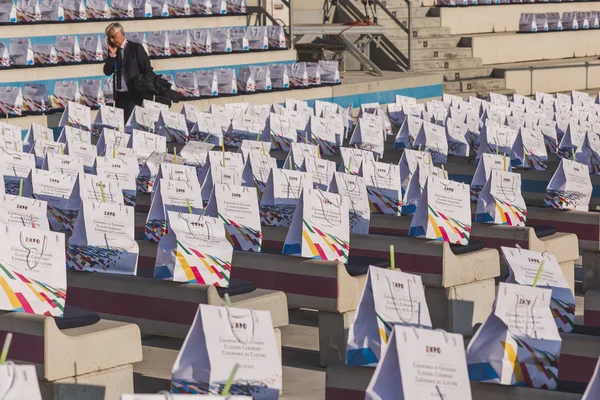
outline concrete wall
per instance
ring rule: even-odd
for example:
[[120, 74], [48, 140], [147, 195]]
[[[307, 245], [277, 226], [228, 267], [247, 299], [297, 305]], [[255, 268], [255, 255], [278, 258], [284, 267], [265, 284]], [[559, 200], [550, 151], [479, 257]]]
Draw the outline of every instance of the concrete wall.
[[431, 15], [438, 16], [441, 18], [441, 25], [445, 27], [450, 27], [452, 35], [462, 34], [466, 34], [500, 32], [514, 32], [519, 30], [519, 20], [521, 13], [533, 13], [556, 12], [560, 13], [572, 11], [600, 11], [600, 2], [583, 2], [579, 3], [568, 2], [564, 3], [533, 3], [458, 7], [445, 7], [435, 8], [431, 10]]
[[525, 95], [532, 95], [538, 92], [544, 92], [548, 93], [575, 90], [582, 90], [600, 87], [600, 63], [590, 64], [587, 71], [584, 63], [553, 69], [540, 69], [526, 70], [506, 69], [497, 72], [503, 73], [506, 80], [506, 86], [515, 89], [518, 94]]
[[465, 47], [472, 47], [474, 57], [482, 58], [483, 65], [530, 61], [592, 56], [600, 56], [600, 30], [582, 30], [578, 31], [549, 32], [524, 34], [511, 33], [479, 35], [467, 37], [463, 40]]

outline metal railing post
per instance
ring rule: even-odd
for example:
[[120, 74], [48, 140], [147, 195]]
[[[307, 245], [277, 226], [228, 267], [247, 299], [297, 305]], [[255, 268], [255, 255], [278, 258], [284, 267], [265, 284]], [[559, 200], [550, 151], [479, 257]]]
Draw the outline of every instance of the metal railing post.
[[412, 5], [410, 0], [407, 0], [408, 6], [408, 68], [409, 72], [412, 71]]
[[293, 0], [289, 0], [288, 4], [289, 18], [288, 24], [289, 28], [289, 36], [290, 44], [289, 48], [293, 50], [295, 46], [294, 43], [294, 33], [292, 17], [293, 15]]

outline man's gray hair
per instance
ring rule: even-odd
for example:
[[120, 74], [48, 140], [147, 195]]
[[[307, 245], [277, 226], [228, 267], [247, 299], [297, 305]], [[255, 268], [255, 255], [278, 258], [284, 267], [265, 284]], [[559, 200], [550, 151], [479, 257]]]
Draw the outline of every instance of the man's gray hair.
[[108, 37], [110, 32], [114, 29], [115, 33], [120, 32], [124, 32], [124, 28], [123, 27], [120, 23], [116, 22], [113, 22], [106, 27], [105, 32], [105, 36], [107, 36]]

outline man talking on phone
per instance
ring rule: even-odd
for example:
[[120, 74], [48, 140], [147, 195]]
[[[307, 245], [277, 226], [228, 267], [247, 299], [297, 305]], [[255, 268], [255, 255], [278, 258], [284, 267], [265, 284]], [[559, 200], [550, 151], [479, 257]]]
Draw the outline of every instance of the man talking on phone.
[[124, 34], [124, 30], [121, 24], [117, 23], [111, 23], [105, 30], [109, 56], [105, 62], [103, 70], [105, 75], [109, 76], [113, 74], [113, 93], [115, 100], [115, 106], [124, 110], [125, 123], [128, 120], [135, 106], [142, 106], [143, 100], [142, 94], [136, 90], [133, 79], [137, 76], [152, 72], [152, 67], [149, 58], [141, 44], [135, 42], [127, 41]]

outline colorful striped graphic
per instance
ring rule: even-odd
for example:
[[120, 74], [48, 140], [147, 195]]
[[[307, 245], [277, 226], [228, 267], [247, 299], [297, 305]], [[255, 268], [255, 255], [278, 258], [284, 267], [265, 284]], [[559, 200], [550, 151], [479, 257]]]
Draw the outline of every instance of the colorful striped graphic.
[[[80, 246], [68, 245], [66, 252], [66, 257], [67, 267], [77, 271], [96, 272], [108, 272], [120, 262], [126, 256], [135, 254], [124, 248], [116, 247], [84, 246]], [[131, 266], [132, 271], [136, 266]]]
[[239, 148], [244, 140], [251, 141], [256, 141], [260, 133], [256, 133], [245, 131], [234, 130], [230, 133], [226, 133], [224, 136], [224, 140], [225, 146], [237, 147]]
[[[77, 219], [79, 210], [71, 209], [63, 209], [49, 205], [47, 208], [49, 216], [49, 221], [51, 225], [52, 230], [59, 231], [73, 231], [75, 223]], [[56, 223], [52, 222], [56, 221]]]
[[[402, 203], [399, 191], [388, 189], [379, 189], [371, 186], [367, 186], [367, 191], [370, 209], [372, 214], [401, 215]], [[395, 196], [390, 196], [391, 192], [395, 194]]]
[[218, 213], [219, 218], [223, 221], [226, 229], [226, 236], [228, 240], [232, 245], [235, 250], [254, 252], [261, 252], [262, 246], [262, 232], [245, 225], [238, 224], [233, 220], [224, 216], [220, 213]]
[[167, 136], [167, 141], [171, 143], [183, 143], [183, 144], [187, 143], [188, 139], [188, 135], [186, 131], [171, 127], [166, 124], [164, 124], [164, 128]]
[[550, 306], [552, 314], [557, 325], [559, 331], [568, 333], [574, 331], [574, 326], [575, 304], [566, 302], [558, 298], [552, 297]]
[[[222, 260], [218, 257], [200, 251], [177, 240], [177, 250], [174, 251], [176, 259], [174, 268], [179, 268], [184, 272], [185, 278], [184, 282], [211, 285], [218, 287], [229, 287], [231, 268], [231, 261]], [[163, 272], [169, 270], [168, 266], [157, 266], [154, 270]], [[162, 279], [173, 280], [173, 276], [167, 277], [161, 276]]]
[[323, 231], [310, 221], [305, 218], [303, 219], [302, 240], [302, 249], [309, 249], [312, 258], [327, 261], [336, 261], [344, 263], [347, 263], [350, 247], [349, 242]]
[[449, 217], [432, 206], [428, 204], [428, 225], [426, 228], [422, 226], [411, 227], [409, 231], [409, 236], [420, 237], [430, 239], [443, 241], [454, 244], [464, 245], [468, 245], [471, 231], [471, 225]]
[[547, 190], [545, 194], [544, 205], [547, 207], [559, 209], [574, 209], [582, 204], [586, 200], [586, 195], [583, 193], [575, 191], [555, 190]]
[[558, 380], [558, 365], [560, 354], [554, 354], [534, 347], [528, 344], [526, 340], [511, 336], [518, 348], [524, 350], [528, 353], [527, 362], [519, 361], [518, 356], [519, 350], [515, 351], [514, 346], [506, 342], [501, 342], [507, 355], [512, 362], [515, 380], [514, 386], [522, 386], [545, 389], [556, 389]]
[[136, 191], [134, 190], [123, 190], [124, 203], [126, 206], [130, 206], [135, 208], [136, 204]]
[[544, 135], [544, 142], [547, 153], [557, 154], [558, 145], [556, 139], [546, 135]]
[[158, 243], [161, 239], [164, 236], [168, 233], [167, 220], [150, 220], [146, 222], [145, 229], [145, 239], [149, 241]]
[[280, 151], [289, 152], [291, 148], [291, 144], [294, 140], [275, 133], [271, 130], [271, 137], [272, 149]]
[[31, 279], [18, 272], [7, 263], [0, 262], [0, 304], [4, 304], [3, 310], [59, 317], [63, 315], [66, 299], [66, 289], [61, 288], [57, 288], [39, 281]]
[[521, 208], [492, 196], [495, 202], [495, 212], [494, 216], [486, 212], [487, 213], [476, 214], [475, 222], [492, 223], [500, 225], [515, 226], [525, 226], [527, 213], [527, 208]]
[[153, 185], [156, 178], [156, 174], [152, 176], [138, 176], [136, 179], [136, 187], [137, 191], [138, 191], [146, 193], [151, 193], [152, 191]]
[[471, 185], [470, 188], [470, 198], [471, 202], [476, 203], [478, 202], [479, 194], [483, 188], [483, 185]]
[[260, 205], [259, 208], [260, 214], [261, 224], [269, 226], [290, 226], [296, 206], [295, 204], [288, 204], [286, 205], [272, 205], [274, 206]]
[[[230, 389], [230, 395], [249, 396], [256, 398], [261, 398], [267, 394], [273, 392], [273, 388], [269, 389], [270, 385], [272, 387], [281, 379], [277, 377], [272, 377], [262, 380], [234, 379]], [[207, 382], [195, 382], [180, 380], [171, 380], [171, 393], [176, 394], [205, 394], [217, 396], [222, 392], [226, 382], [225, 380], [217, 381], [209, 383]]]
[[546, 170], [548, 165], [547, 164], [547, 157], [542, 157], [538, 155], [532, 154], [534, 153], [523, 144], [524, 155], [523, 162], [523, 167], [527, 169], [540, 170]]
[[331, 155], [335, 154], [336, 150], [336, 144], [318, 137], [316, 137], [313, 133], [312, 142], [313, 144], [319, 146], [319, 148], [321, 152], [321, 154], [326, 155]]

